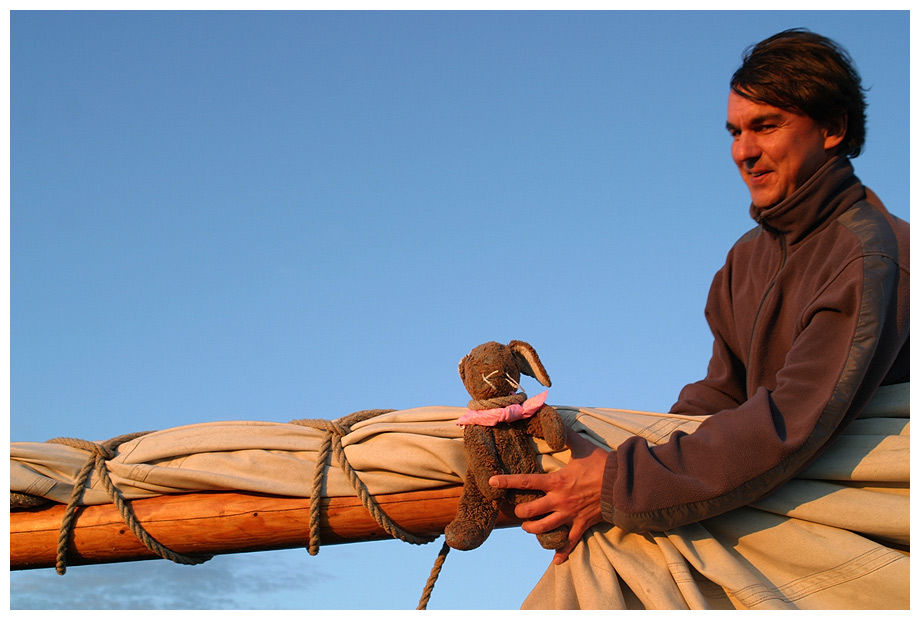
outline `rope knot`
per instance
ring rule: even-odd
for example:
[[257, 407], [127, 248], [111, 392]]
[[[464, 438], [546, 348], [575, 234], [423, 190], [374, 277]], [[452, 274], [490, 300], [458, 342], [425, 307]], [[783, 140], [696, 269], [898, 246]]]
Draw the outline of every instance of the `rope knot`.
[[393, 537], [412, 544], [427, 544], [437, 537], [425, 537], [412, 534], [402, 529], [385, 514], [347, 459], [342, 444], [342, 438], [351, 432], [351, 425], [394, 411], [389, 408], [359, 411], [335, 420], [317, 419], [293, 419], [291, 423], [305, 426], [323, 431], [325, 436], [317, 453], [310, 497], [310, 540], [308, 548], [310, 555], [317, 555], [320, 547], [320, 503], [323, 493], [326, 465], [338, 464], [345, 474], [363, 505], [385, 531]]
[[95, 456], [100, 457], [105, 460], [109, 460], [114, 459], [117, 453], [115, 449], [109, 447], [104, 444], [93, 444], [92, 452]]
[[47, 443], [59, 444], [89, 452], [93, 456], [99, 456], [106, 460], [114, 458], [116, 454], [115, 450], [104, 444], [76, 438], [71, 438], [61, 437], [48, 440]]
[[148, 549], [161, 557], [182, 564], [199, 564], [211, 558], [182, 555], [170, 550], [151, 537], [143, 528], [135, 516], [128, 502], [123, 499], [119, 491], [112, 482], [105, 462], [114, 459], [117, 455], [117, 448], [124, 443], [149, 433], [149, 431], [123, 435], [100, 443], [74, 438], [55, 438], [47, 442], [73, 447], [91, 453], [74, 480], [72, 493], [66, 508], [59, 533], [56, 570], [59, 575], [64, 575], [66, 571], [66, 556], [76, 519], [76, 510], [93, 471], [97, 474], [100, 483], [107, 493], [128, 527]]
[[[336, 461], [346, 475], [364, 506], [384, 530], [393, 537], [412, 544], [426, 544], [435, 540], [438, 536], [419, 536], [406, 531], [394, 522], [381, 508], [345, 457], [342, 439], [351, 432], [352, 425], [392, 411], [392, 408], [360, 411], [335, 420], [317, 419], [298, 419], [290, 423], [311, 427], [324, 433], [322, 445], [317, 453], [310, 502], [310, 541], [308, 549], [311, 555], [317, 555], [320, 544], [320, 510], [326, 462]], [[134, 516], [129, 504], [125, 502], [109, 477], [106, 461], [114, 459], [121, 444], [148, 433], [143, 432], [122, 436], [100, 443], [73, 438], [57, 438], [47, 441], [87, 451], [90, 455], [74, 482], [73, 491], [61, 527], [58, 548], [57, 573], [63, 575], [66, 570], [66, 554], [76, 517], [76, 509], [93, 470], [132, 532], [152, 551], [162, 557], [181, 564], [199, 564], [211, 558], [183, 555], [169, 550], [147, 534]], [[425, 609], [436, 579], [449, 548], [445, 543], [430, 577], [418, 609]], [[489, 408], [525, 401], [526, 395], [516, 394], [504, 398], [478, 402], [487, 405], [480, 408]]]
[[340, 420], [332, 420], [328, 425], [325, 430], [340, 438], [344, 437], [351, 432], [351, 428], [341, 423]]
[[296, 419], [289, 423], [304, 426], [327, 433], [326, 438], [330, 437], [343, 438], [351, 432], [350, 426], [343, 423], [341, 418], [337, 420], [317, 419]]

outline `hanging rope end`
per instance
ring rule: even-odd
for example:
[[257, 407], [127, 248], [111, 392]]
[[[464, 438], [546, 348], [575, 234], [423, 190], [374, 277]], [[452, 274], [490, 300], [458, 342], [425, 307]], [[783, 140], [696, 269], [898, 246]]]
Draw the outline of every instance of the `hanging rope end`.
[[446, 557], [450, 550], [450, 548], [446, 542], [444, 542], [432, 569], [429, 577], [418, 605], [417, 610], [426, 610], [433, 589], [445, 561]]

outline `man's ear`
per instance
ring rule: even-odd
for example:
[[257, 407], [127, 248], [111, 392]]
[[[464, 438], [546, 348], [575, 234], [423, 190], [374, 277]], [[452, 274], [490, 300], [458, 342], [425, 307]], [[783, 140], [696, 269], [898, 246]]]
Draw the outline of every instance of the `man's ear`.
[[848, 123], [846, 114], [838, 119], [825, 126], [824, 131], [824, 147], [826, 151], [835, 151], [844, 140], [847, 132]]

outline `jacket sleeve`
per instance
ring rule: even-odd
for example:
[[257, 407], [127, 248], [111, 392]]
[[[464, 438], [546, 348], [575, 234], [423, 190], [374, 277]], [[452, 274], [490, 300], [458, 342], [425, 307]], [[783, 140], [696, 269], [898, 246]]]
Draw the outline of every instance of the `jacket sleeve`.
[[682, 389], [677, 402], [670, 408], [670, 413], [689, 415], [709, 415], [722, 410], [732, 409], [739, 406], [746, 399], [745, 372], [737, 337], [733, 330], [734, 322], [724, 314], [730, 306], [730, 296], [728, 284], [731, 280], [731, 259], [714, 277], [707, 300], [705, 312], [706, 318], [714, 337], [712, 354], [706, 376], [703, 380], [688, 385]]
[[714, 516], [749, 503], [772, 491], [807, 465], [858, 412], [876, 390], [906, 336], [897, 327], [897, 290], [900, 271], [895, 259], [882, 255], [867, 255], [851, 261], [815, 299], [801, 319], [800, 330], [786, 356], [773, 390], [761, 387], [740, 403], [738, 379], [720, 383], [736, 362], [724, 334], [718, 335], [707, 379], [686, 388], [676, 410], [706, 412], [708, 408], [721, 407], [691, 434], [676, 432], [662, 445], [650, 446], [641, 437], [630, 438], [608, 456], [601, 504], [603, 518], [631, 532], [664, 530]]

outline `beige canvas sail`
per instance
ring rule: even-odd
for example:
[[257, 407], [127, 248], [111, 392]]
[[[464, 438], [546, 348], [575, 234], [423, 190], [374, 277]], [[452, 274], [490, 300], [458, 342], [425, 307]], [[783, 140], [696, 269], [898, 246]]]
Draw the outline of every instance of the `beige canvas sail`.
[[[522, 606], [534, 609], [664, 609], [749, 608], [858, 609], [909, 608], [909, 385], [884, 387], [846, 434], [804, 472], [775, 493], [750, 506], [692, 525], [650, 535], [629, 534], [609, 525], [592, 528], [564, 565], [549, 567]], [[122, 444], [106, 465], [111, 479], [126, 500], [203, 491], [244, 491], [309, 498], [317, 454], [326, 436], [322, 430], [298, 424], [265, 422], [221, 422], [183, 426], [150, 433]], [[341, 439], [345, 457], [372, 494], [404, 493], [461, 484], [466, 465], [461, 429], [455, 423], [464, 410], [456, 407], [425, 407], [386, 413], [355, 424]], [[11, 490], [66, 503], [73, 492], [73, 482], [89, 456], [88, 450], [54, 443], [11, 443], [10, 448]], [[611, 447], [636, 434], [653, 443], [665, 441], [674, 430], [692, 432], [702, 418], [623, 410], [556, 406], [568, 424], [598, 444]], [[339, 466], [326, 467], [323, 496], [344, 497], [355, 495], [354, 487]], [[90, 477], [81, 503], [102, 504], [111, 501], [97, 476]], [[552, 453], [540, 443], [544, 469], [554, 470], [566, 463], [568, 452]]]

